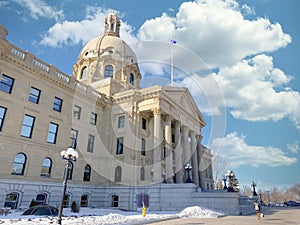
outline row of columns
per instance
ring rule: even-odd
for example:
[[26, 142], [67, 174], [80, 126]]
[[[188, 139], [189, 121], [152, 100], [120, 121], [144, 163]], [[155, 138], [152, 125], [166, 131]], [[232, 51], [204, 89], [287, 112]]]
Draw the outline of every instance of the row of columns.
[[[188, 162], [192, 167], [192, 179], [195, 184], [199, 186], [199, 176], [198, 163], [197, 144], [201, 140], [197, 134], [186, 126], [182, 126], [179, 121], [175, 121], [175, 148], [173, 152], [172, 133], [172, 117], [168, 115], [165, 120], [164, 127], [165, 146], [164, 160], [162, 157], [163, 145], [162, 147], [163, 139], [161, 111], [158, 109], [153, 110], [154, 120], [154, 135], [153, 170], [153, 178], [154, 182], [162, 182], [162, 175], [167, 183], [173, 183], [173, 176], [176, 175], [176, 183], [185, 183], [184, 176], [184, 167]], [[162, 163], [163, 159], [165, 164], [165, 168], [162, 168]], [[175, 159], [175, 172], [174, 169], [173, 158]], [[173, 153], [176, 155], [173, 157]]]

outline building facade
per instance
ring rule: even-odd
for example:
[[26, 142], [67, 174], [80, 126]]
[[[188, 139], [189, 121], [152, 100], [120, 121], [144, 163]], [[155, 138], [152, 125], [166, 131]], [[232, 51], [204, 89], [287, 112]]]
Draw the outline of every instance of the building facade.
[[[201, 129], [205, 126], [205, 122], [188, 89], [179, 87], [157, 86], [141, 88], [140, 83], [142, 76], [139, 69], [137, 57], [130, 47], [120, 37], [119, 32], [121, 23], [117, 15], [113, 12], [106, 17], [104, 24], [105, 29], [103, 35], [93, 39], [84, 46], [73, 68], [73, 76], [68, 75], [33, 55], [10, 43], [6, 38], [8, 31], [0, 25], [0, 183], [0, 205], [14, 208], [27, 207], [32, 199], [40, 203], [59, 205], [65, 164], [60, 155], [61, 151], [71, 146], [78, 151], [79, 157], [70, 170], [67, 193], [64, 204], [68, 208], [74, 200], [82, 207], [90, 206], [97, 207], [116, 207], [129, 210], [135, 210], [140, 207], [142, 201], [159, 210], [160, 195], [156, 191], [162, 187], [167, 190], [189, 187], [204, 190], [214, 189], [212, 175], [212, 156], [210, 150], [201, 144]], [[187, 164], [191, 165], [189, 174], [185, 168]], [[186, 184], [189, 175], [192, 183]]]

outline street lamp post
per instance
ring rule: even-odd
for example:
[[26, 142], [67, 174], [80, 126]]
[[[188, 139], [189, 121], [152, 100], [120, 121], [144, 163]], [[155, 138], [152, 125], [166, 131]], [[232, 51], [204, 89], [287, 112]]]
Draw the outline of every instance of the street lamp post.
[[233, 172], [234, 171], [228, 170], [226, 177], [227, 176], [229, 180], [229, 186], [227, 190], [229, 191], [227, 192], [234, 192], [234, 190], [232, 184], [232, 179], [234, 175]]
[[256, 184], [253, 180], [251, 184], [251, 185], [253, 188], [253, 196], [257, 196], [256, 189], [255, 191]]
[[58, 214], [58, 224], [62, 224], [62, 214], [64, 202], [64, 197], [66, 192], [67, 184], [68, 179], [69, 171], [72, 165], [71, 166], [71, 161], [76, 161], [78, 157], [78, 152], [72, 148], [70, 147], [66, 150], [62, 150], [61, 153], [61, 158], [67, 161], [65, 168], [64, 179], [63, 184], [63, 188], [61, 202]]
[[224, 183], [224, 188], [222, 189], [227, 189], [226, 180], [227, 182], [226, 174], [223, 179], [222, 179]]
[[187, 165], [185, 167], [186, 172], [187, 176], [186, 183], [192, 183], [191, 177], [190, 176], [190, 172], [192, 168], [192, 167], [188, 162]]

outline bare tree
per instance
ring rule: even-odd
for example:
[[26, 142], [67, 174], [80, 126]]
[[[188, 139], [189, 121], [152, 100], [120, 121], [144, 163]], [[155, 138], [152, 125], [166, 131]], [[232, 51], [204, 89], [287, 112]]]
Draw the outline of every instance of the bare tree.
[[[214, 175], [215, 187], [219, 187], [220, 181], [223, 180], [226, 173], [229, 169], [231, 167], [230, 163], [226, 160], [222, 158], [221, 158], [220, 154], [216, 153], [213, 157], [213, 165]], [[223, 187], [223, 184], [222, 185]]]

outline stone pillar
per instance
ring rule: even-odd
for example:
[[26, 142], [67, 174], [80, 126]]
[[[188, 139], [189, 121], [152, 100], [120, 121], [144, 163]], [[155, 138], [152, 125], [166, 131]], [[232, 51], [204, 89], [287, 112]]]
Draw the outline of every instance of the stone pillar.
[[183, 150], [181, 140], [180, 122], [178, 121], [176, 121], [175, 128], [175, 154], [176, 176], [176, 182], [179, 183], [183, 183], [184, 179], [184, 171], [182, 161], [182, 156]]
[[172, 147], [172, 142], [171, 123], [171, 117], [169, 116], [168, 115], [166, 119], [165, 130], [165, 139], [166, 157], [165, 161], [166, 167], [166, 179], [167, 183], [173, 183], [173, 177], [174, 173], [173, 170], [173, 166]]
[[183, 129], [183, 145], [184, 159], [184, 163], [183, 167], [184, 166], [188, 163], [192, 164], [190, 163], [191, 157], [191, 152], [190, 148], [189, 137], [188, 135], [189, 131], [188, 127], [184, 126]]
[[192, 179], [193, 183], [195, 183], [198, 187], [199, 185], [199, 177], [198, 170], [199, 172], [198, 165], [197, 148], [197, 140], [195, 135], [193, 131], [191, 137], [191, 144], [192, 162]]
[[153, 180], [156, 184], [157, 183], [161, 182], [162, 179], [161, 174], [162, 174], [161, 167], [161, 144], [162, 140], [161, 121], [161, 112], [159, 109], [155, 109], [153, 110], [154, 120], [154, 139], [153, 144], [154, 142], [153, 150], [154, 148], [153, 155]]

